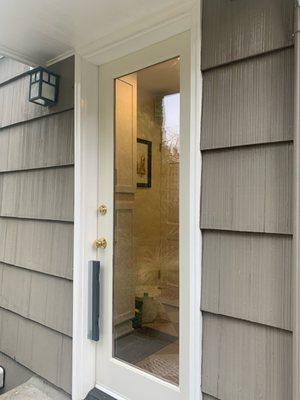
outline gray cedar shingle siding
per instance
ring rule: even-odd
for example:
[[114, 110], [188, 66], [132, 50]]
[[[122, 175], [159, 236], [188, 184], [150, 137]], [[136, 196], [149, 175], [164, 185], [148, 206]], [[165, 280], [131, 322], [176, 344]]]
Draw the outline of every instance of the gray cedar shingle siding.
[[44, 378], [61, 388], [70, 391], [71, 348], [72, 344], [71, 338], [37, 323], [6, 310], [0, 308], [1, 337], [0, 340], [1, 351]]
[[212, 393], [220, 399], [281, 399], [291, 399], [292, 383], [292, 337], [289, 332], [241, 320], [208, 314], [204, 314], [204, 333], [203, 342], [204, 346], [203, 363], [203, 387], [208, 394]]
[[241, 231], [260, 232], [291, 234], [292, 225], [291, 214], [292, 188], [292, 143], [285, 143], [254, 146], [248, 146], [211, 152], [203, 152], [202, 200], [201, 227], [205, 229], [215, 229]]
[[202, 134], [201, 146], [202, 150], [262, 143], [277, 142], [292, 140], [293, 130], [293, 48], [288, 48], [274, 53], [270, 53], [205, 72], [203, 107]]
[[72, 315], [70, 311], [72, 308], [72, 282], [68, 280], [27, 270], [27, 269], [13, 266], [8, 264], [0, 263], [0, 275], [2, 278], [2, 286], [0, 289], [0, 303], [2, 307], [39, 323], [69, 336], [72, 336]]
[[29, 70], [30, 68], [29, 66], [24, 64], [8, 58], [5, 58], [0, 60], [0, 84], [9, 80]]
[[234, 317], [291, 331], [291, 256], [292, 240], [291, 236], [285, 235], [254, 234], [212, 230], [205, 230], [203, 234], [203, 263], [205, 267], [203, 271], [202, 309], [211, 313]]
[[72, 222], [74, 218], [73, 202], [74, 192], [74, 171], [73, 166], [65, 166], [65, 167], [13, 172], [4, 174], [2, 180], [2, 205], [0, 209], [0, 215], [4, 217], [13, 217]]
[[10, 171], [27, 170], [39, 168], [73, 165], [74, 161], [74, 117], [73, 110], [51, 115], [44, 118], [37, 119], [30, 121], [1, 130], [0, 141], [0, 147], [3, 153], [0, 159], [0, 172]]
[[291, 218], [293, 137], [293, 44], [291, 35], [293, 27], [293, 0], [204, 0], [202, 65], [203, 75], [203, 101], [201, 149], [203, 157], [201, 215], [201, 226], [203, 234], [203, 265], [201, 306], [203, 313], [203, 355], [202, 388], [205, 400], [291, 400], [292, 351], [291, 295], [292, 222]]
[[48, 109], [32, 104], [28, 102], [28, 75], [12, 81], [4, 82], [29, 69], [28, 67], [5, 58], [0, 61], [0, 258], [0, 353], [7, 356], [66, 391], [71, 393], [72, 315], [73, 224], [74, 172], [74, 59], [70, 58], [50, 67], [61, 75], [60, 97], [57, 105]]
[[203, 0], [203, 25], [202, 38], [203, 42], [202, 51], [202, 69], [204, 70], [235, 61], [286, 47], [292, 45], [294, 0]]

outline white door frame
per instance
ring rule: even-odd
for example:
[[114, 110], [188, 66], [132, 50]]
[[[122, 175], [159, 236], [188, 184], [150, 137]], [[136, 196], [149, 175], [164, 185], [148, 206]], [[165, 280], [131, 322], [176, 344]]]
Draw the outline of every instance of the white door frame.
[[181, 14], [142, 32], [139, 36], [135, 34], [89, 54], [83, 57], [79, 54], [75, 53], [75, 199], [73, 303], [73, 350], [72, 399], [77, 400], [83, 400], [86, 395], [96, 384], [96, 344], [87, 339], [88, 281], [88, 273], [87, 266], [89, 260], [97, 259], [97, 253], [93, 245], [94, 240], [98, 237], [97, 218], [98, 198], [98, 127], [99, 112], [98, 85], [98, 66], [151, 45], [187, 30], [191, 30], [191, 81], [190, 116], [190, 239], [189, 247], [190, 253], [190, 270], [191, 290], [189, 302], [194, 317], [191, 321], [190, 332], [190, 368], [192, 372], [189, 377], [190, 385], [193, 389], [192, 396], [189, 400], [201, 400], [201, 379], [202, 319], [200, 311], [201, 283], [201, 235], [199, 226], [200, 214], [200, 179], [201, 175], [200, 132], [202, 92], [202, 83], [200, 65], [200, 56], [201, 40], [200, 35], [201, 1], [197, 0], [188, 13]]

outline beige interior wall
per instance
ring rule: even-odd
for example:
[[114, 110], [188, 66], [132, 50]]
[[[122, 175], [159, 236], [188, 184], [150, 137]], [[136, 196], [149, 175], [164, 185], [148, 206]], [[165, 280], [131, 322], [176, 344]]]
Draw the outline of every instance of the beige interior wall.
[[136, 189], [136, 133], [137, 127], [136, 114], [137, 110], [136, 99], [136, 76], [133, 74], [116, 80], [116, 151], [115, 174], [116, 178], [115, 197], [115, 202], [114, 267], [114, 323], [116, 327], [115, 335], [118, 336], [131, 332], [132, 326], [131, 321], [135, 314], [135, 299], [136, 269], [134, 257], [134, 240], [133, 227], [134, 201]]
[[137, 117], [137, 137], [148, 140], [152, 142], [152, 183], [151, 188], [137, 188], [135, 198], [134, 208], [135, 208], [134, 224], [135, 240], [135, 248], [137, 271], [137, 277], [136, 296], [143, 296], [145, 291], [151, 296], [155, 296], [160, 295], [159, 286], [161, 266], [161, 166], [161, 116], [155, 117], [155, 95], [138, 88]]
[[166, 302], [174, 305], [178, 305], [179, 295], [179, 154], [170, 152], [170, 145], [165, 138], [163, 138], [162, 151], [161, 176], [161, 258], [161, 272], [162, 302]]
[[179, 163], [169, 157], [168, 148], [162, 142], [162, 127], [161, 98], [140, 88], [138, 92], [137, 133], [138, 138], [145, 139], [152, 142], [152, 183], [151, 188], [137, 188], [134, 207], [135, 211], [134, 223], [135, 241], [135, 249], [137, 268], [137, 281], [136, 296], [142, 296], [146, 292], [151, 296], [167, 298], [178, 298], [179, 270], [178, 256], [179, 242], [179, 222], [178, 203]]
[[[134, 315], [135, 303], [135, 297], [143, 297], [145, 293], [151, 298], [155, 298], [157, 302], [150, 302], [162, 320], [169, 320], [169, 305], [178, 324], [179, 276], [179, 207], [178, 203], [179, 193], [179, 157], [176, 153], [171, 156], [169, 144], [164, 140], [163, 121], [162, 95], [148, 87], [143, 86], [152, 78], [137, 75], [136, 87], [137, 85], [136, 106], [130, 100], [132, 91], [122, 92], [118, 89], [118, 99], [120, 107], [117, 107], [117, 173], [116, 199], [115, 274], [114, 284], [116, 296], [114, 301], [115, 307], [116, 336], [122, 335], [132, 330], [131, 321]], [[137, 138], [150, 141], [152, 145], [152, 167], [151, 188], [137, 187], [136, 154], [136, 143]], [[131, 181], [130, 185], [125, 183], [119, 171]], [[153, 318], [147, 319], [144, 306], [143, 317], [144, 321], [153, 322]], [[129, 77], [123, 77], [122, 81], [124, 86]], [[128, 220], [121, 222], [120, 216], [126, 217]], [[177, 329], [173, 333], [178, 334]]]

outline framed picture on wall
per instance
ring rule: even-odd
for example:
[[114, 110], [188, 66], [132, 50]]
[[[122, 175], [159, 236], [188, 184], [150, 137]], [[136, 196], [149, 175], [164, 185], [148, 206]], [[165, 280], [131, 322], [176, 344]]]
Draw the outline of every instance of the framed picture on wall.
[[152, 168], [152, 142], [143, 139], [137, 138], [137, 187], [144, 188], [151, 188]]

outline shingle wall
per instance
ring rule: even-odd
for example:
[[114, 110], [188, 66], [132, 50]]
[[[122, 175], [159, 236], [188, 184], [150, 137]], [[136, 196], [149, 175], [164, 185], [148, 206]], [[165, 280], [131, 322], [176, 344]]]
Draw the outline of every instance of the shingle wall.
[[[74, 61], [71, 57], [51, 67], [61, 78], [59, 102], [55, 107], [45, 108], [28, 102], [29, 77], [25, 73], [29, 67], [3, 57], [0, 61], [0, 312], [0, 351], [9, 371], [20, 370], [22, 365], [67, 392], [71, 393], [72, 311], [73, 228], [74, 164]], [[12, 368], [14, 362], [19, 363]]]
[[201, 223], [203, 242], [202, 310], [203, 314], [203, 366], [202, 387], [205, 399], [232, 400], [291, 400], [292, 352], [291, 300], [292, 194], [293, 118], [293, 0], [203, 0], [203, 40], [202, 47], [203, 97], [201, 149], [203, 160], [202, 180]]

